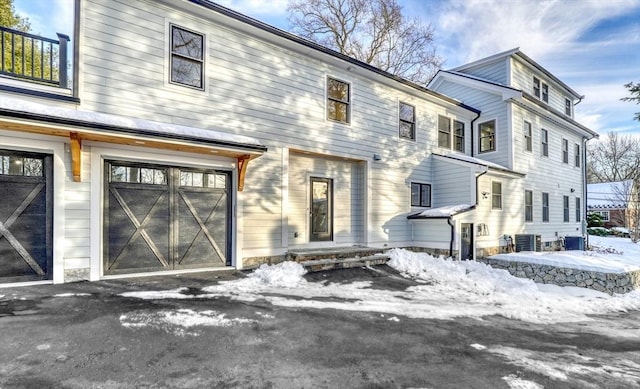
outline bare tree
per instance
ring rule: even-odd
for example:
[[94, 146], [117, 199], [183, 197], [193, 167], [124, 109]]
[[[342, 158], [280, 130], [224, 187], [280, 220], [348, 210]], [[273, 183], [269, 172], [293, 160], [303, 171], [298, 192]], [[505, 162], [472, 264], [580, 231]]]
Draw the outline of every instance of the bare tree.
[[614, 132], [610, 132], [604, 139], [589, 144], [588, 153], [588, 179], [590, 183], [621, 181], [629, 179], [635, 180], [640, 178], [640, 144], [637, 138], [631, 136], [620, 135]]
[[423, 25], [417, 18], [406, 18], [402, 13], [402, 7], [394, 0], [290, 0], [288, 6], [290, 24], [294, 33], [324, 46], [393, 74], [423, 85], [428, 83], [444, 62], [437, 54], [433, 42], [433, 30], [430, 25]]

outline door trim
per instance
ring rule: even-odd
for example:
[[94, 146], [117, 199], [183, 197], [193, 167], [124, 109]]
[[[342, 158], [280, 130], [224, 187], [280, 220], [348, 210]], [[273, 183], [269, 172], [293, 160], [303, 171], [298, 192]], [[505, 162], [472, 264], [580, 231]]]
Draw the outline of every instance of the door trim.
[[[309, 213], [309, 242], [320, 242], [333, 241], [334, 217], [333, 206], [334, 200], [333, 179], [324, 177], [311, 176], [309, 179], [309, 197], [308, 201]], [[314, 205], [314, 199], [316, 199], [314, 191], [314, 183], [321, 183], [326, 184], [326, 191], [325, 193], [326, 201], [325, 205], [319, 204]], [[314, 226], [322, 222], [326, 223], [325, 232], [315, 232]], [[315, 214], [314, 209], [324, 213], [324, 217], [322, 214]]]

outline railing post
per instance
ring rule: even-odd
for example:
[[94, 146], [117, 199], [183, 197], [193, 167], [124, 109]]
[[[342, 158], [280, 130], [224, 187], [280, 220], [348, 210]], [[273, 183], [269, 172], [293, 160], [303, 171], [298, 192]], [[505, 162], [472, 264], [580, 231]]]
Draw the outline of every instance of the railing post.
[[57, 33], [59, 41], [59, 86], [62, 88], [68, 88], [67, 63], [67, 42], [71, 39], [66, 34]]

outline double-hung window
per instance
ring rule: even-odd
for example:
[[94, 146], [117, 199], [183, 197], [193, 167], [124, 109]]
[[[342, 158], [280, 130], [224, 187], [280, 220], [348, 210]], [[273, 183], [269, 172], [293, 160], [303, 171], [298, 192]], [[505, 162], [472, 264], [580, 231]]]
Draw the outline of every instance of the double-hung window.
[[415, 140], [415, 107], [406, 103], [400, 102], [399, 105], [399, 136], [406, 139]]
[[543, 192], [542, 195], [542, 221], [545, 222], [549, 222], [549, 194]]
[[563, 221], [565, 222], [569, 222], [570, 220], [569, 198], [569, 197], [570, 196], [563, 196]]
[[574, 146], [574, 161], [575, 167], [580, 167], [581, 165], [581, 158], [580, 145], [576, 144]]
[[531, 152], [532, 150], [532, 124], [526, 121], [524, 123], [524, 147], [525, 151], [527, 151]]
[[427, 207], [431, 206], [431, 184], [415, 183], [411, 183], [411, 206]]
[[549, 97], [549, 89], [547, 84], [543, 82], [538, 78], [537, 77], [533, 77], [533, 92], [534, 96], [543, 101], [548, 103]]
[[350, 123], [350, 84], [330, 77], [327, 80], [327, 119], [347, 124]]
[[451, 120], [447, 117], [439, 115], [438, 118], [438, 146], [445, 148], [451, 148]]
[[548, 131], [544, 129], [541, 129], [541, 155], [547, 157], [549, 156], [549, 150], [548, 135]]
[[567, 116], [571, 116], [572, 112], [572, 103], [570, 99], [566, 98], [565, 99], [565, 113]]
[[579, 197], [576, 197], [575, 200], [575, 220], [576, 222], [580, 222], [581, 220], [581, 201]]
[[496, 133], [496, 120], [492, 120], [487, 122], [481, 123], [479, 125], [478, 149], [480, 153], [484, 152], [495, 151], [496, 149], [495, 139]]
[[196, 33], [171, 24], [171, 39], [170, 80], [172, 83], [179, 84], [198, 89], [204, 89], [204, 35]]
[[529, 190], [525, 190], [525, 222], [533, 222], [533, 192]]
[[549, 89], [547, 84], [543, 83], [542, 84], [542, 100], [547, 103], [548, 103], [549, 99]]
[[566, 164], [568, 164], [569, 156], [569, 151], [568, 140], [566, 139], [562, 139], [562, 162]]
[[453, 122], [454, 126], [454, 150], [464, 153], [465, 149], [465, 126], [463, 122], [458, 121], [454, 120]]
[[492, 209], [502, 209], [502, 184], [499, 182], [493, 181], [492, 184]]

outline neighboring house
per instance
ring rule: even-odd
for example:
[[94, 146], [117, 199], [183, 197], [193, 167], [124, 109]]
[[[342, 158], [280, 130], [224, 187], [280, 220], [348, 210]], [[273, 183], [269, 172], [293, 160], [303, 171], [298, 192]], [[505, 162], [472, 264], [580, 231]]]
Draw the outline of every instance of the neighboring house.
[[[477, 204], [476, 208], [452, 217], [462, 225], [471, 225], [476, 229], [475, 244], [478, 256], [494, 253], [515, 240], [518, 247], [518, 238], [528, 241], [534, 240], [541, 245], [540, 249], [556, 247], [560, 237], [584, 235], [586, 175], [585, 170], [585, 143], [598, 135], [574, 120], [574, 107], [583, 99], [580, 95], [518, 49], [513, 49], [446, 71], [440, 71], [429, 84], [429, 88], [459, 100], [480, 110], [482, 114], [473, 120], [471, 134], [472, 146], [467, 152], [477, 160], [466, 159], [454, 165], [436, 156], [442, 166], [434, 175], [445, 180], [455, 177], [462, 182], [477, 183], [480, 196], [477, 200], [472, 193], [458, 201]], [[430, 236], [440, 221], [417, 216], [422, 236]], [[522, 245], [529, 248], [533, 245]]]
[[620, 227], [630, 229], [634, 226], [634, 222], [637, 218], [637, 190], [632, 179], [623, 181], [587, 184], [587, 210], [588, 214], [597, 214], [602, 217], [605, 228]]
[[[0, 279], [1, 283], [42, 280], [58, 282], [160, 272], [176, 272], [229, 267], [245, 268], [282, 259], [291, 249], [326, 248], [358, 245], [377, 247], [410, 247], [467, 258], [501, 249], [504, 235], [541, 234], [546, 242], [560, 236], [581, 234], [584, 141], [596, 134], [565, 116], [521, 90], [525, 85], [504, 86], [459, 74], [468, 69], [440, 73], [432, 89], [424, 88], [208, 1], [200, 0], [75, 0], [76, 29], [67, 46], [74, 65], [65, 81], [66, 56], [46, 75], [21, 73], [4, 68], [0, 80], [0, 213]], [[571, 100], [571, 110], [578, 95], [527, 59], [523, 67], [532, 66], [555, 105], [561, 93]], [[541, 164], [539, 135], [528, 136], [534, 151], [518, 150], [526, 143], [519, 119], [547, 129], [548, 160]], [[462, 97], [444, 83], [447, 74], [469, 80], [476, 89], [461, 84]], [[561, 138], [577, 146], [575, 160], [562, 161]], [[572, 211], [570, 221], [562, 220], [565, 191]], [[62, 53], [66, 47], [65, 36], [50, 42]], [[501, 55], [505, 69], [512, 55]]]

